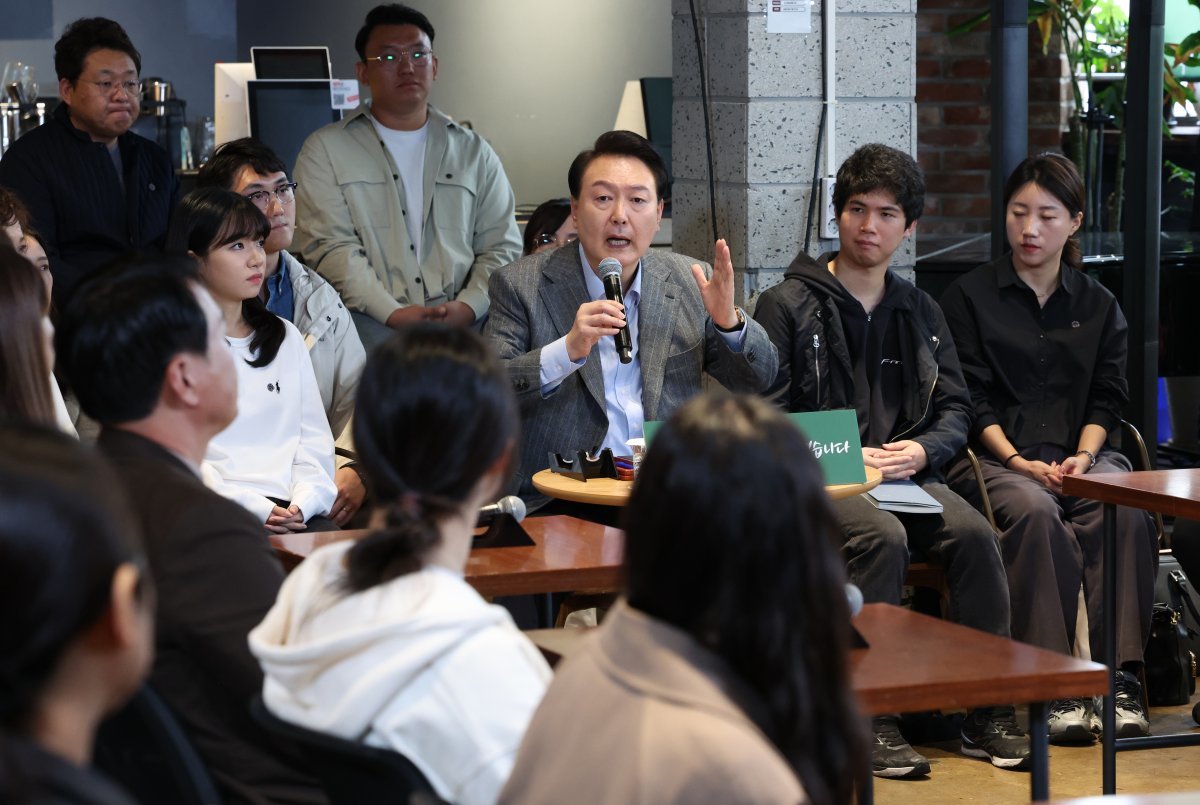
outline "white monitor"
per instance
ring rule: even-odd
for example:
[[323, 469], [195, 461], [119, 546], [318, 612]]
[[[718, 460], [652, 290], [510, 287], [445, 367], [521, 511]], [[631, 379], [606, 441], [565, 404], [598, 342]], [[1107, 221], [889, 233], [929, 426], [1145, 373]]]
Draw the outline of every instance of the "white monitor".
[[215, 144], [217, 145], [250, 135], [250, 130], [246, 83], [256, 77], [253, 63], [215, 63], [214, 68], [214, 110]]

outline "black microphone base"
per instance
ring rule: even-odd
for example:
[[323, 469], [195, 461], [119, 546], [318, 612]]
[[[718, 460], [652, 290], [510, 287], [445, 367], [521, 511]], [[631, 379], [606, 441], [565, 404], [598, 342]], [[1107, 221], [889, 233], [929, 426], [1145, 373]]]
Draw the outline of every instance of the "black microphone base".
[[521, 525], [511, 514], [501, 513], [494, 516], [485, 530], [475, 535], [471, 549], [509, 547], [524, 547], [536, 545]]

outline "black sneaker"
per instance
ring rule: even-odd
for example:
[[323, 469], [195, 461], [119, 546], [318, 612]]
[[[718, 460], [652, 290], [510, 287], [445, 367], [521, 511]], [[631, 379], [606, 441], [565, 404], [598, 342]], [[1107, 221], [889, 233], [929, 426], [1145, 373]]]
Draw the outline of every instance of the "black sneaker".
[[1016, 724], [1014, 709], [1010, 706], [972, 710], [967, 715], [962, 726], [962, 752], [969, 756], [989, 759], [994, 766], [1006, 769], [1021, 769], [1029, 767], [1030, 743], [1028, 736]]
[[874, 742], [872, 749], [872, 771], [875, 776], [887, 778], [901, 778], [927, 775], [930, 771], [929, 761], [913, 749], [902, 736], [899, 730], [897, 716], [877, 716], [872, 719]]
[[1093, 730], [1094, 716], [1091, 697], [1060, 700], [1053, 702], [1050, 707], [1047, 722], [1050, 742], [1056, 744], [1091, 744], [1097, 737]]
[[880, 715], [871, 720], [871, 731], [875, 733], [875, 745], [871, 747], [871, 773], [878, 777], [915, 777], [929, 774], [929, 762], [910, 746], [900, 733], [900, 720], [895, 715]]
[[[1115, 673], [1115, 738], [1144, 737], [1150, 734], [1148, 717], [1142, 703], [1142, 693], [1140, 684], [1135, 674], [1119, 669]], [[1098, 711], [1103, 699], [1098, 699], [1096, 704]]]

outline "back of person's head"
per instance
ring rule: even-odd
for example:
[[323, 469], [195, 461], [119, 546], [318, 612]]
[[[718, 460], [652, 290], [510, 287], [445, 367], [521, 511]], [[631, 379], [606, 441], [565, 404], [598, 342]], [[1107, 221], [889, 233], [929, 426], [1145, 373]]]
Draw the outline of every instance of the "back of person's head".
[[523, 255], [533, 254], [542, 245], [539, 240], [542, 235], [554, 235], [571, 214], [570, 200], [565, 198], [549, 199], [539, 205], [530, 216], [524, 232], [523, 245]]
[[[0, 734], [26, 734], [45, 694], [63, 695], [64, 688], [86, 685], [92, 694], [103, 697], [106, 709], [114, 709], [137, 688], [148, 669], [151, 654], [149, 594], [137, 568], [141, 551], [139, 530], [107, 465], [75, 439], [49, 429], [0, 424], [0, 610], [5, 614], [0, 620]], [[85, 668], [84, 679], [60, 677], [62, 662], [73, 646], [87, 642], [91, 651], [101, 650], [89, 635], [95, 627], [106, 631], [128, 627], [133, 616], [137, 634], [124, 634], [115, 647], [104, 646], [105, 666]]]
[[16, 193], [0, 185], [0, 230], [15, 224], [20, 227], [23, 233], [29, 233], [31, 224], [27, 209]]
[[[1028, 183], [1033, 183], [1057, 199], [1066, 209], [1070, 217], [1074, 218], [1082, 213], [1085, 205], [1086, 195], [1084, 183], [1073, 161], [1062, 154], [1051, 152], [1044, 152], [1027, 158], [1016, 167], [1006, 182], [1004, 190], [1004, 202], [1006, 207], [1018, 191]], [[1072, 235], [1067, 241], [1063, 250], [1063, 261], [1078, 269], [1082, 264], [1082, 251], [1076, 236]]]
[[0, 237], [0, 418], [50, 425], [56, 420], [50, 386], [52, 365], [48, 349], [47, 315], [50, 303], [48, 290], [40, 275], [40, 271], [5, 240]]
[[57, 335], [58, 361], [84, 412], [106, 427], [141, 420], [150, 415], [158, 405], [168, 364], [178, 353], [208, 354], [208, 323], [193, 290], [199, 279], [194, 259], [180, 256], [153, 256], [117, 262], [86, 281], [72, 296], [61, 315]]
[[55, 45], [55, 69], [59, 80], [65, 79], [73, 84], [82, 74], [85, 59], [92, 51], [104, 49], [122, 52], [129, 56], [139, 74], [141, 70], [141, 57], [123, 28], [115, 21], [101, 17], [78, 19], [68, 25]]
[[245, 137], [224, 143], [217, 147], [212, 156], [198, 171], [196, 179], [196, 187], [201, 188], [211, 187], [231, 190], [242, 170], [247, 167], [259, 174], [264, 175], [280, 172], [287, 172], [286, 164], [266, 144], [254, 137]]
[[[244, 238], [264, 241], [270, 233], [270, 223], [262, 212], [247, 198], [222, 187], [205, 187], [192, 190], [181, 199], [173, 214], [166, 240], [167, 252], [192, 254], [203, 263], [212, 251]], [[275, 358], [286, 334], [282, 320], [267, 309], [264, 302], [256, 295], [241, 302], [242, 315], [253, 331], [250, 347], [258, 356], [248, 364], [258, 367], [269, 365]], [[205, 272], [201, 266], [202, 281]]]
[[881, 144], [875, 143], [862, 146], [850, 155], [837, 171], [833, 200], [836, 213], [840, 216], [845, 205], [851, 197], [879, 190], [891, 194], [904, 212], [906, 226], [918, 220], [923, 213], [925, 194], [925, 185], [922, 171], [913, 158], [900, 150]]
[[520, 424], [511, 385], [489, 345], [474, 332], [426, 322], [405, 328], [373, 351], [362, 374], [354, 413], [354, 439], [359, 461], [378, 509], [385, 513], [383, 528], [358, 542], [347, 558], [347, 587], [357, 592], [421, 568], [426, 554], [439, 543], [439, 521], [457, 512], [488, 474], [497, 477], [497, 489], [506, 479]]
[[825, 492], [822, 473], [802, 433], [774, 407], [756, 397], [719, 393], [699, 396], [678, 410], [657, 433], [641, 467], [626, 510], [625, 571], [629, 605], [682, 630], [722, 658], [756, 691], [765, 707], [765, 722], [758, 725], [791, 763], [813, 803], [849, 802], [861, 758], [860, 723], [848, 684], [849, 615], [837, 525]]
[[669, 182], [669, 175], [666, 164], [650, 142], [639, 134], [624, 130], [613, 130], [599, 136], [591, 149], [582, 152], [573, 160], [568, 173], [568, 186], [572, 199], [578, 199], [581, 191], [584, 174], [591, 163], [598, 158], [607, 156], [632, 158], [641, 161], [652, 173], [655, 183], [656, 198], [661, 201], [665, 196]]
[[399, 25], [412, 25], [424, 32], [432, 45], [435, 38], [435, 31], [429, 19], [421, 12], [403, 4], [391, 3], [376, 6], [369, 11], [362, 26], [356, 35], [355, 48], [361, 62], [366, 60], [366, 47], [372, 31], [378, 26]]

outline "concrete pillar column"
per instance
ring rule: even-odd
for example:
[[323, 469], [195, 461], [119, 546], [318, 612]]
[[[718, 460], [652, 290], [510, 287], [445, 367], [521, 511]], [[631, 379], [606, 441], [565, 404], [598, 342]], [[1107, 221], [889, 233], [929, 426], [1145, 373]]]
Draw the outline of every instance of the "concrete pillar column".
[[[767, 33], [767, 0], [696, 0], [707, 72], [717, 188], [717, 213], [720, 235], [728, 240], [739, 281], [739, 300], [752, 307], [756, 294], [781, 280], [783, 271], [803, 246], [823, 95], [820, 4], [812, 8], [812, 34]], [[836, 3], [836, 107], [833, 145], [838, 165], [859, 145], [877, 141], [916, 155], [915, 94], [916, 0], [841, 0]], [[699, 68], [688, 0], [673, 0], [673, 239], [675, 251], [710, 260], [713, 248]], [[915, 252], [910, 242], [893, 256], [893, 265], [911, 271]], [[821, 241], [814, 227], [810, 252], [836, 248], [836, 241]], [[826, 160], [823, 154], [818, 169], [824, 177]]]

